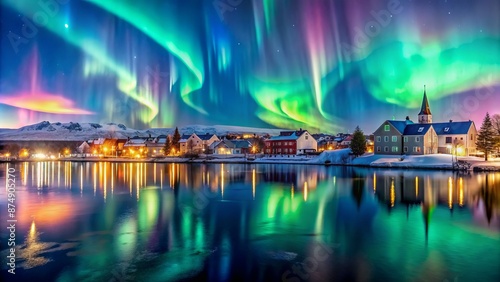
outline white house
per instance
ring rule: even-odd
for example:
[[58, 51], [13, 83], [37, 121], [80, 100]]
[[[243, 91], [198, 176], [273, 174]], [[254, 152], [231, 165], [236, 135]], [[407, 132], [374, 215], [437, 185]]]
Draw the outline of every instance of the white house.
[[450, 153], [467, 156], [476, 153], [476, 141], [477, 131], [473, 121], [469, 121], [455, 122], [451, 121], [446, 123], [434, 123], [432, 124], [438, 136], [438, 153]]
[[194, 133], [190, 134], [192, 135], [182, 135], [180, 141], [179, 139], [180, 154], [184, 154], [190, 152], [190, 153], [200, 151], [202, 150], [203, 146], [202, 140]]
[[211, 144], [217, 141], [220, 141], [218, 137], [214, 134], [210, 134], [198, 135], [194, 133], [190, 135], [182, 135], [182, 136], [179, 142], [180, 148], [180, 153], [182, 154], [190, 152], [193, 153], [205, 153]]
[[91, 150], [90, 151], [90, 146], [87, 141], [85, 141], [80, 145], [78, 146], [77, 151], [77, 152], [81, 154], [85, 153], [89, 153]]

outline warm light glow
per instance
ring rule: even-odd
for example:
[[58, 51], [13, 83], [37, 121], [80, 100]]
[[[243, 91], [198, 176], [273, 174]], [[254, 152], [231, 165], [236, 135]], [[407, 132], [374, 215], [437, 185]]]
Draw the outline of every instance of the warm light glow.
[[463, 179], [461, 176], [459, 179], [459, 203], [460, 207], [463, 207], [464, 203], [464, 192], [463, 183]]
[[48, 158], [46, 154], [42, 153], [37, 153], [32, 156], [36, 159], [44, 159]]
[[308, 184], [306, 181], [304, 184], [304, 201], [307, 201], [308, 195]]
[[418, 197], [419, 191], [419, 179], [417, 175], [415, 178], [415, 183], [416, 197]]
[[453, 178], [449, 177], [448, 182], [448, 201], [449, 207], [451, 210], [453, 206], [452, 195], [453, 190], [452, 179]]
[[391, 207], [394, 207], [395, 203], [395, 197], [396, 199], [395, 192], [395, 186], [394, 179], [391, 179], [390, 194], [390, 201]]
[[221, 164], [221, 196], [223, 199], [224, 193], [224, 164]]
[[254, 168], [252, 171], [252, 191], [253, 199], [255, 199], [255, 195], [256, 183], [256, 172]]

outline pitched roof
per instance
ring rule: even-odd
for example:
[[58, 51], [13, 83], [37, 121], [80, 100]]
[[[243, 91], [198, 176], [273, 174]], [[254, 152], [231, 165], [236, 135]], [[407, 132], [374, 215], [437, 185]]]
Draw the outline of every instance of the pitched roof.
[[350, 135], [346, 137], [342, 142], [347, 142], [352, 141], [353, 137], [354, 136]]
[[411, 120], [395, 121], [397, 120], [387, 120], [387, 122], [388, 122], [394, 127], [401, 133], [404, 133], [405, 128], [407, 125], [414, 124]]
[[404, 135], [425, 135], [428, 131], [431, 128], [432, 124], [410, 124], [406, 126], [404, 131]]
[[249, 148], [253, 145], [248, 141], [246, 140], [224, 140], [219, 142], [213, 147], [215, 147], [224, 146], [228, 148]]
[[188, 134], [190, 135], [186, 134], [182, 134], [184, 135], [181, 135], [181, 140], [180, 138], [179, 142], [187, 142], [187, 140], [194, 134]]
[[464, 121], [462, 122], [453, 122], [437, 123], [433, 123], [432, 125], [436, 131], [437, 135], [442, 135], [463, 134], [467, 134], [470, 128], [473, 123], [472, 121]]
[[278, 136], [290, 136], [294, 134], [297, 136], [301, 136], [303, 133], [307, 131], [308, 130], [300, 129], [299, 130], [293, 131], [280, 131], [280, 135]]
[[202, 135], [197, 135], [200, 139], [205, 141], [208, 140], [214, 136], [214, 134], [211, 134], [207, 133]]
[[424, 94], [421, 107], [421, 111], [420, 111], [419, 115], [431, 115], [430, 107], [428, 101], [426, 94], [425, 85], [424, 88]]
[[291, 135], [283, 135], [277, 136], [273, 136], [268, 140], [275, 141], [283, 141], [292, 140], [296, 140], [300, 137], [299, 136], [298, 137], [294, 131]]

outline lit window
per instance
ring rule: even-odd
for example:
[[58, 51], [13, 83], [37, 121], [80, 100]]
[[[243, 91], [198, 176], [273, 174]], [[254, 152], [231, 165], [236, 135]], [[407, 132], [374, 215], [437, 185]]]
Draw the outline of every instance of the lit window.
[[390, 125], [384, 125], [384, 131], [390, 131]]
[[392, 146], [392, 152], [398, 152], [398, 146]]
[[397, 142], [397, 136], [392, 136], [392, 142]]

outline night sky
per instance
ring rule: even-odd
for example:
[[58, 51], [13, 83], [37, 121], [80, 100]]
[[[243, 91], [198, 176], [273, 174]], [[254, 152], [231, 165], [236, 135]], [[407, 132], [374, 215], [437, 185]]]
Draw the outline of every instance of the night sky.
[[43, 121], [111, 122], [122, 123], [132, 128], [169, 127], [193, 124], [291, 128], [301, 128], [332, 133], [352, 131], [357, 124], [367, 133], [371, 133], [386, 119], [403, 119], [408, 115], [416, 122], [425, 84], [434, 121], [461, 120], [474, 120], [479, 128], [486, 111], [500, 114], [500, 1], [496, 0], [306, 0], [161, 0], [157, 1], [115, 0], [72, 1], [64, 0], [1, 0], [0, 127], [12, 128]]

